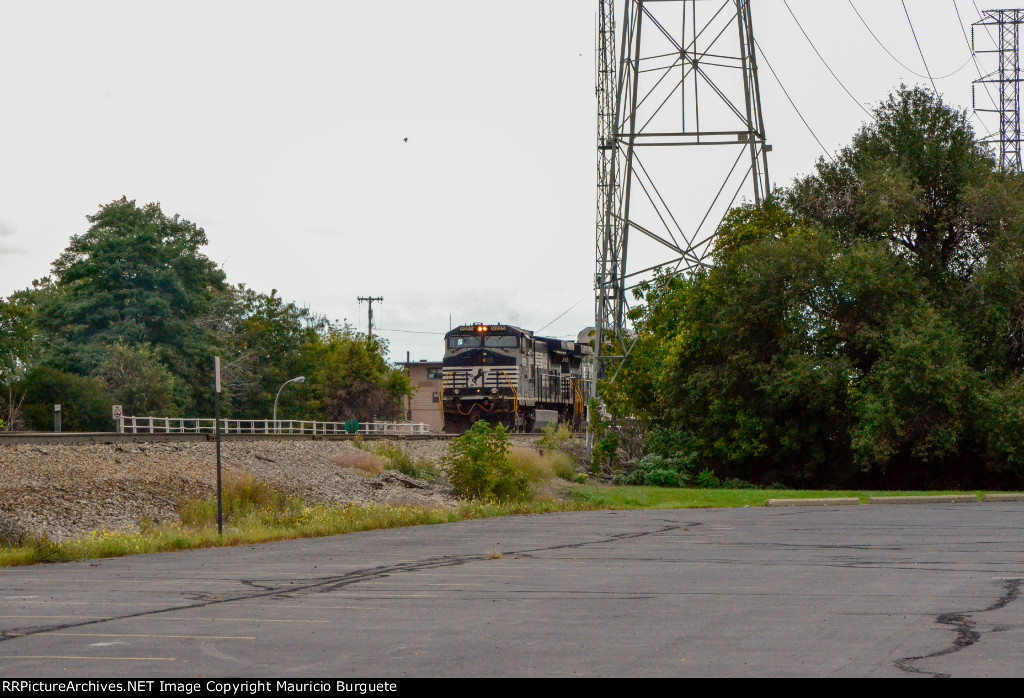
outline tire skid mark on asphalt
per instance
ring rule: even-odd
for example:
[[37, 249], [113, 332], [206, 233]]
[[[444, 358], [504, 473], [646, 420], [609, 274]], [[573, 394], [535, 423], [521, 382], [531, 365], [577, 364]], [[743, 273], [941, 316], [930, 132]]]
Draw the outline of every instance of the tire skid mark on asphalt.
[[[468, 554], [456, 556], [442, 556], [415, 562], [398, 563], [359, 570], [340, 575], [308, 580], [296, 580], [276, 588], [270, 585], [256, 587], [252, 592], [154, 609], [104, 618], [86, 620], [75, 623], [65, 623], [0, 630], [0, 643], [14, 639], [118, 621], [211, 607], [236, 602], [268, 597], [289, 598], [298, 593], [327, 593], [365, 581], [384, 578], [392, 575], [462, 566], [471, 562], [489, 561], [488, 554]], [[616, 534], [596, 540], [511, 551], [505, 554], [524, 556], [550, 551], [571, 549], [662, 534], [688, 527], [699, 527], [701, 522], [666, 525], [652, 530]], [[254, 588], [245, 580], [241, 580], [241, 584]]]
[[[940, 650], [922, 656], [906, 657], [894, 661], [896, 667], [908, 673], [925, 675], [935, 678], [951, 678], [950, 674], [920, 668], [916, 666], [916, 662], [948, 655], [960, 651], [975, 644], [981, 639], [982, 635], [976, 628], [975, 615], [999, 610], [1021, 597], [1022, 579], [1002, 579], [1003, 595], [988, 607], [980, 610], [953, 612], [939, 615], [934, 622], [952, 627], [955, 631], [956, 635], [951, 645]], [[1001, 629], [996, 627], [993, 631], [997, 632]]]

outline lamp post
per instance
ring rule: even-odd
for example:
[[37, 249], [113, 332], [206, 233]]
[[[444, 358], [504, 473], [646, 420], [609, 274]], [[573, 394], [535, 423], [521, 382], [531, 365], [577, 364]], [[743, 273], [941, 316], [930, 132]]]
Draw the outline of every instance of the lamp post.
[[290, 383], [302, 383], [306, 380], [304, 376], [299, 376], [285, 382], [279, 389], [275, 398], [273, 413], [273, 419], [277, 433], [280, 433], [280, 427], [277, 421], [277, 411], [278, 399], [283, 388]]

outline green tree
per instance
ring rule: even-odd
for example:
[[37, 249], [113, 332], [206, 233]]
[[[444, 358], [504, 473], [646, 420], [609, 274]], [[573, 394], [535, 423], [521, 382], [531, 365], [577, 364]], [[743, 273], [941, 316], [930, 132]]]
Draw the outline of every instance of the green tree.
[[157, 350], [148, 345], [128, 345], [120, 342], [106, 348], [105, 355], [96, 375], [104, 381], [108, 393], [123, 408], [124, 414], [136, 416], [178, 416], [179, 408], [178, 401], [181, 397], [181, 387], [169, 370], [160, 360]]
[[21, 420], [20, 410], [25, 394], [16, 388], [31, 365], [37, 344], [33, 340], [33, 334], [31, 326], [31, 302], [24, 293], [17, 293], [6, 300], [0, 299], [0, 417], [4, 423], [0, 430], [15, 429]]
[[279, 414], [291, 419], [323, 419], [323, 385], [311, 380], [309, 374], [315, 365], [315, 354], [322, 335], [330, 325], [325, 319], [280, 297], [274, 289], [268, 296], [240, 285], [232, 288], [230, 303], [221, 309], [220, 336], [218, 343], [223, 349], [223, 375], [227, 400], [233, 415], [242, 418], [263, 419], [270, 418], [276, 393], [286, 381], [301, 375], [307, 376], [307, 382], [289, 385], [280, 395]]
[[45, 280], [36, 286], [37, 325], [49, 340], [47, 363], [83, 375], [95, 374], [104, 356], [104, 347], [121, 342], [127, 345], [151, 345], [184, 383], [188, 400], [193, 409], [208, 410], [210, 401], [208, 384], [216, 334], [204, 323], [217, 299], [227, 292], [223, 272], [200, 251], [207, 242], [204, 230], [176, 215], [167, 217], [155, 202], [141, 207], [124, 198], [102, 206], [96, 214], [88, 217], [91, 227], [83, 234], [72, 237], [70, 245], [53, 264], [53, 280]]
[[330, 421], [343, 421], [353, 418], [365, 421], [373, 419], [396, 419], [403, 413], [401, 399], [411, 394], [412, 388], [406, 372], [388, 364], [385, 358], [387, 351], [387, 343], [378, 337], [368, 338], [347, 325], [341, 328], [331, 327], [320, 337], [320, 342], [314, 350], [315, 367], [312, 371], [317, 383], [324, 386], [326, 416]]
[[112, 398], [106, 393], [104, 384], [100, 379], [69, 374], [47, 367], [38, 367], [29, 371], [19, 385], [19, 390], [25, 395], [23, 416], [27, 429], [34, 431], [52, 431], [54, 427], [54, 405], [61, 405], [61, 431], [110, 431], [112, 427]]
[[1024, 482], [1019, 434], [1024, 432], [1024, 404], [1020, 376], [1024, 343], [1024, 192], [1020, 175], [1002, 174], [971, 131], [967, 118], [922, 89], [903, 89], [882, 104], [847, 149], [762, 207], [733, 210], [722, 225], [713, 267], [687, 278], [660, 277], [642, 291], [644, 304], [632, 314], [639, 340], [615, 384], [603, 387], [612, 410], [641, 418], [650, 432], [650, 451], [688, 478], [703, 470], [756, 482], [822, 486], [873, 484], [904, 487], [992, 485]]

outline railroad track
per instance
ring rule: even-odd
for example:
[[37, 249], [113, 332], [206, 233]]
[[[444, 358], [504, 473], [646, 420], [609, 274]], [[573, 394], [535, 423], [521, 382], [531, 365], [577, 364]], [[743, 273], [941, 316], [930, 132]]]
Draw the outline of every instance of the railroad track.
[[[103, 444], [126, 443], [170, 443], [215, 442], [215, 435], [206, 433], [149, 433], [83, 432], [0, 432], [0, 445], [47, 444]], [[349, 441], [359, 438], [365, 441], [446, 441], [457, 438], [458, 434], [431, 434], [409, 435], [383, 434], [371, 435], [253, 434], [221, 433], [221, 441]], [[543, 435], [539, 432], [527, 434], [510, 434], [511, 439], [533, 440]]]

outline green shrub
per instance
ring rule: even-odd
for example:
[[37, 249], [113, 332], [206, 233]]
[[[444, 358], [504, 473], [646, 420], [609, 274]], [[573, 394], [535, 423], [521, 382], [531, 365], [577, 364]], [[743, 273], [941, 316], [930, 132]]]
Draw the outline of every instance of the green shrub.
[[696, 486], [703, 489], [717, 489], [722, 487], [722, 484], [719, 478], [711, 471], [707, 469], [705, 469], [699, 473], [696, 479]]
[[385, 442], [377, 445], [373, 450], [378, 455], [385, 460], [385, 469], [400, 472], [408, 476], [429, 482], [434, 482], [440, 478], [440, 471], [431, 463], [423, 459], [415, 460], [398, 445]]
[[573, 438], [573, 434], [568, 425], [564, 424], [559, 425], [549, 424], [542, 429], [543, 436], [537, 441], [537, 445], [542, 448], [551, 449], [559, 449], [563, 447]]
[[28, 373], [18, 388], [25, 393], [22, 411], [28, 428], [34, 431], [52, 431], [54, 427], [54, 404], [62, 404], [61, 421], [63, 431], [108, 431], [112, 430], [111, 410], [114, 400], [106, 393], [104, 383], [99, 379], [74, 375], [46, 367], [38, 367]]
[[444, 459], [448, 480], [461, 495], [472, 498], [502, 500], [522, 500], [530, 497], [530, 477], [515, 467], [509, 456], [508, 433], [502, 425], [492, 427], [484, 421], [478, 421], [464, 434], [452, 442], [449, 452]]
[[658, 454], [649, 454], [636, 463], [633, 470], [627, 473], [621, 473], [615, 477], [615, 484], [651, 486], [662, 487], [685, 487], [689, 481], [689, 476], [677, 461]]

